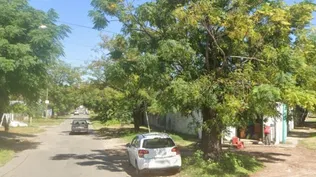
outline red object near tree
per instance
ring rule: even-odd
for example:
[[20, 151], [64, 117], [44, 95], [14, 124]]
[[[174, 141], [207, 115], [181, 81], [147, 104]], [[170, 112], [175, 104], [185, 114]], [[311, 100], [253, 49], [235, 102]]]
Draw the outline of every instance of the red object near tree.
[[238, 149], [240, 149], [244, 148], [244, 142], [240, 141], [238, 137], [233, 137], [232, 140], [232, 145]]
[[270, 126], [265, 126], [264, 129], [264, 133], [266, 134], [270, 134]]

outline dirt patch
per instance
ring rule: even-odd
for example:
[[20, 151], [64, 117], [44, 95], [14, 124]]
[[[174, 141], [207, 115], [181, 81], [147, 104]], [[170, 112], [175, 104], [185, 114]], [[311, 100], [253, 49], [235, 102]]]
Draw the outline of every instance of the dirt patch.
[[259, 146], [255, 147], [247, 148], [243, 150], [244, 153], [248, 153], [256, 157], [260, 161], [264, 162], [265, 168], [262, 170], [250, 176], [253, 177], [263, 177], [270, 176], [268, 177], [281, 176], [314, 176], [316, 173], [315, 162], [316, 164], [315, 152], [302, 147], [290, 148], [283, 148], [272, 146]]
[[278, 177], [289, 176], [293, 177], [310, 176], [315, 176], [316, 172], [315, 164], [316, 160], [315, 150], [309, 149], [303, 146], [305, 145], [299, 142], [303, 141], [309, 138], [316, 133], [316, 124], [315, 119], [307, 119], [306, 123], [302, 127], [298, 127], [290, 133], [288, 138], [296, 139], [299, 143], [294, 147], [289, 147], [267, 146], [262, 146], [250, 147], [243, 150], [244, 153], [249, 153], [254, 156], [260, 161], [264, 162], [265, 167], [263, 170], [256, 173], [251, 176], [256, 177], [266, 176], [273, 177]]

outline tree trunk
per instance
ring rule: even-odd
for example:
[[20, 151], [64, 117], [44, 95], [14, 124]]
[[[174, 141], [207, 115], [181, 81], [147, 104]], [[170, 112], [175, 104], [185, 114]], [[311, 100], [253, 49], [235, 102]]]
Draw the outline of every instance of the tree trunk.
[[201, 146], [201, 150], [203, 151], [205, 160], [206, 159], [211, 158], [215, 160], [217, 160], [220, 156], [222, 150], [221, 143], [221, 129], [220, 122], [217, 120], [216, 113], [213, 109], [205, 107], [202, 110], [203, 122], [202, 139]]
[[4, 120], [4, 124], [5, 132], [9, 132], [10, 126], [9, 127], [10, 122], [8, 118], [7, 118]]
[[295, 122], [295, 126], [303, 126], [308, 115], [308, 111], [305, 109], [297, 105], [295, 108], [295, 116], [294, 118]]
[[[9, 99], [8, 94], [4, 89], [0, 87], [0, 113], [1, 117], [0, 118], [2, 118], [2, 116], [5, 112], [6, 109], [9, 104]], [[6, 118], [3, 122], [3, 125], [1, 126], [4, 126], [6, 132], [10, 131], [9, 130], [9, 120], [8, 122]]]
[[135, 132], [139, 132], [140, 128], [140, 122], [141, 116], [141, 112], [139, 108], [135, 108], [137, 109], [134, 109], [132, 115], [134, 123], [134, 128]]

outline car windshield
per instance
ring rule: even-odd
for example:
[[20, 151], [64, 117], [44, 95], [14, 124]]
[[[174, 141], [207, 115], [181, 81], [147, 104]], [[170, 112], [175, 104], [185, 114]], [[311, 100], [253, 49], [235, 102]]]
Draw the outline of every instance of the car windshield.
[[78, 125], [82, 124], [86, 124], [86, 121], [82, 120], [77, 120], [72, 122], [74, 123], [72, 124]]
[[171, 138], [155, 138], [153, 139], [145, 139], [143, 143], [143, 148], [153, 149], [156, 148], [162, 148], [171, 147], [175, 146], [175, 144]]

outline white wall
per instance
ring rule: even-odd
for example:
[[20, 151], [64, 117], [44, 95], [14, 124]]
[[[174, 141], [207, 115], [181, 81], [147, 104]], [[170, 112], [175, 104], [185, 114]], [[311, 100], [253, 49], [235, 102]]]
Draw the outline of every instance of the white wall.
[[195, 112], [194, 111], [193, 116], [183, 116], [179, 113], [171, 114], [172, 113], [165, 115], [167, 116], [148, 115], [149, 123], [150, 125], [155, 126], [162, 129], [170, 131], [173, 131], [186, 134], [196, 135], [201, 138], [201, 130], [199, 130], [199, 128], [202, 123], [202, 117], [200, 113], [201, 112]]
[[235, 127], [227, 127], [226, 132], [224, 132], [224, 138], [223, 136], [224, 140], [228, 141], [232, 140], [233, 137], [237, 135], [237, 131]]
[[[283, 129], [287, 127], [283, 127], [283, 114], [286, 114], [286, 112], [287, 111], [283, 110], [283, 104], [279, 103], [278, 102], [277, 109], [278, 113], [279, 111], [279, 115], [274, 117], [264, 117], [269, 119], [267, 123], [271, 126], [271, 140], [275, 142], [275, 144], [277, 144], [282, 143], [283, 137]], [[294, 129], [294, 121], [288, 121], [287, 130], [288, 131]], [[286, 141], [286, 136], [285, 139]]]

